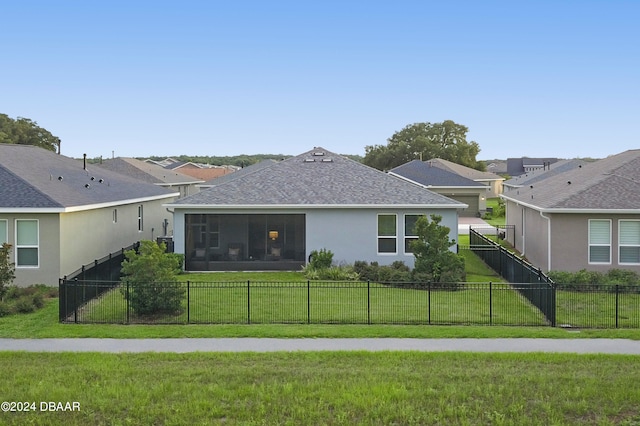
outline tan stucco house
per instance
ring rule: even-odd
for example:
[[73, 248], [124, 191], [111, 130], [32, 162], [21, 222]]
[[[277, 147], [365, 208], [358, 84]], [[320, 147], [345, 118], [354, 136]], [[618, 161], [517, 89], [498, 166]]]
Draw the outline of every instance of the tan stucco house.
[[166, 188], [127, 177], [35, 146], [8, 144], [0, 144], [0, 242], [12, 244], [11, 259], [15, 264], [15, 284], [21, 286], [36, 284], [57, 285], [60, 278], [73, 272], [81, 267], [142, 239], [152, 239], [172, 230], [171, 215], [162, 205], [175, 199], [180, 193]]
[[545, 272], [552, 270], [573, 271], [584, 269], [604, 272], [613, 268], [633, 270], [640, 273], [640, 150], [630, 150], [591, 163], [579, 164], [566, 172], [511, 190], [501, 196], [505, 201], [507, 225], [515, 226], [515, 240], [511, 242], [530, 262]]

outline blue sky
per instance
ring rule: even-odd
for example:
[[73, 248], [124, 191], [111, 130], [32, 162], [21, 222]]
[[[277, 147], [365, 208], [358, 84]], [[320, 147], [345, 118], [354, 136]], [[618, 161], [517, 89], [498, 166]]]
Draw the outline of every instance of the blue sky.
[[72, 157], [178, 155], [298, 154], [318, 146], [340, 153], [364, 155], [366, 145], [384, 144], [395, 132], [414, 122], [439, 122], [449, 119], [469, 127], [468, 139], [480, 144], [479, 160], [525, 156], [597, 158], [640, 147], [637, 126], [640, 116], [640, 7], [639, 1], [389, 1], [118, 1], [24, 1], [4, 1], [1, 7], [0, 113], [30, 118], [62, 139], [62, 153]]

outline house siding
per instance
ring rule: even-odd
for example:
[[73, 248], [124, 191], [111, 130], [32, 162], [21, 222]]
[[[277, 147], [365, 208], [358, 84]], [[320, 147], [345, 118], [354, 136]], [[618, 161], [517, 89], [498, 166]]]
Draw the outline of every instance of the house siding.
[[4, 214], [0, 215], [0, 219], [4, 219], [8, 220], [8, 243], [12, 245], [11, 252], [11, 261], [16, 263], [16, 220], [20, 219], [33, 220], [38, 220], [38, 267], [15, 267], [15, 277], [13, 284], [19, 286], [25, 286], [36, 284], [57, 285], [60, 272], [60, 249], [57, 243], [60, 235], [58, 214], [26, 213], [23, 214]]
[[[92, 262], [141, 240], [150, 240], [163, 235], [163, 221], [167, 218], [169, 225], [169, 234], [172, 230], [172, 216], [162, 205], [168, 199], [140, 203], [135, 203], [71, 213], [60, 214], [60, 250], [62, 254], [60, 261], [61, 276], [67, 275]], [[144, 214], [143, 232], [138, 232], [138, 208], [142, 203]], [[117, 208], [117, 222], [113, 223], [113, 212]]]
[[[619, 220], [624, 219], [640, 220], [640, 214], [635, 215], [631, 214], [543, 213], [550, 221], [550, 228], [545, 218], [538, 211], [507, 200], [507, 223], [515, 225], [515, 240], [514, 247], [527, 258], [530, 263], [546, 272], [553, 270], [575, 272], [583, 269], [604, 272], [614, 268], [632, 270], [640, 273], [640, 265], [620, 264], [618, 239], [619, 233]], [[611, 264], [589, 264], [589, 219], [600, 219], [611, 220]], [[552, 240], [549, 245], [548, 234]]]
[[[233, 210], [198, 209], [196, 213], [207, 214], [304, 214], [306, 226], [305, 259], [314, 250], [327, 249], [334, 253], [333, 259], [336, 264], [346, 263], [351, 264], [358, 260], [377, 262], [382, 265], [388, 265], [396, 261], [402, 261], [410, 267], [414, 266], [414, 255], [404, 253], [403, 234], [404, 214], [425, 214], [429, 216], [435, 214], [442, 216], [441, 224], [450, 228], [449, 238], [457, 241], [457, 214], [455, 209], [406, 209], [372, 208], [363, 209], [355, 208], [326, 209], [322, 208], [306, 209], [297, 209]], [[393, 254], [377, 254], [377, 219], [379, 214], [397, 214], [397, 252]], [[175, 235], [175, 251], [179, 253], [185, 253], [185, 237], [184, 232], [185, 214], [195, 213], [193, 210], [176, 208], [174, 213]], [[453, 246], [450, 250], [455, 251], [457, 247]]]

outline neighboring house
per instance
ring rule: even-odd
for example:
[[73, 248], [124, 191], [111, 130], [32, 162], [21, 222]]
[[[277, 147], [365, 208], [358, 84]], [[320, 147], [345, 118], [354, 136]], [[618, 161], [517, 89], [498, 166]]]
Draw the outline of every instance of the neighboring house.
[[498, 197], [502, 192], [502, 183], [505, 179], [502, 177], [493, 173], [488, 172], [484, 172], [474, 169], [446, 160], [437, 158], [426, 161], [431, 165], [457, 174], [461, 176], [489, 187], [489, 190], [487, 196], [491, 198]]
[[16, 273], [15, 284], [21, 286], [41, 283], [52, 286], [58, 285], [58, 279], [73, 272], [82, 266], [141, 240], [163, 235], [163, 230], [169, 232], [170, 216], [163, 204], [174, 200], [179, 194], [175, 191], [127, 177], [38, 147], [26, 145], [0, 144], [0, 242], [7, 242], [12, 245], [11, 251]]
[[181, 197], [193, 194], [199, 191], [199, 187], [204, 181], [182, 173], [178, 171], [168, 170], [156, 164], [132, 158], [119, 157], [111, 159], [104, 160], [100, 163], [95, 165], [101, 168], [113, 171], [139, 180], [145, 182], [168, 188], [179, 192]]
[[204, 181], [206, 181], [228, 174], [232, 173], [239, 169], [239, 167], [233, 166], [219, 166], [200, 164], [189, 162], [174, 161], [176, 162], [165, 165], [164, 168], [172, 171], [178, 171], [182, 173]]
[[523, 174], [537, 170], [549, 168], [551, 164], [557, 162], [558, 158], [536, 158], [523, 157], [519, 158], [507, 158], [507, 174], [512, 177], [519, 176]]
[[503, 182], [503, 187], [505, 193], [515, 189], [535, 184], [540, 181], [552, 176], [566, 172], [583, 166], [586, 162], [579, 159], [570, 159], [568, 160], [561, 160], [550, 164], [546, 167], [532, 171], [510, 179]]
[[468, 208], [464, 209], [459, 212], [459, 216], [476, 217], [480, 217], [486, 210], [486, 199], [489, 188], [482, 184], [445, 169], [433, 166], [431, 163], [417, 160], [413, 160], [389, 171], [390, 174], [407, 180], [433, 191], [468, 205]]
[[198, 186], [203, 189], [208, 188], [219, 185], [226, 182], [239, 178], [267, 167], [270, 167], [278, 163], [277, 161], [272, 159], [267, 159], [242, 168], [238, 170], [233, 173], [226, 174], [222, 176], [212, 179]]
[[530, 262], [546, 272], [551, 270], [576, 271], [583, 269], [603, 271], [613, 268], [629, 269], [640, 272], [640, 150], [630, 150], [573, 169], [524, 187], [512, 190], [501, 196], [505, 200], [507, 225], [515, 225], [515, 241], [510, 241]]
[[185, 254], [185, 269], [192, 271], [225, 270], [300, 270], [314, 250], [327, 249], [334, 252], [334, 262], [376, 261], [384, 265], [400, 260], [412, 267], [414, 259], [408, 243], [415, 239], [414, 224], [419, 216], [435, 214], [442, 216], [441, 224], [450, 228], [449, 238], [456, 240], [458, 211], [468, 206], [409, 182], [320, 148], [316, 148], [306, 153], [248, 172], [198, 193], [166, 205], [174, 214], [174, 243], [176, 252]]
[[498, 175], [507, 175], [507, 162], [504, 160], [500, 160], [494, 159], [496, 160], [486, 160], [485, 163], [486, 167], [486, 171]]

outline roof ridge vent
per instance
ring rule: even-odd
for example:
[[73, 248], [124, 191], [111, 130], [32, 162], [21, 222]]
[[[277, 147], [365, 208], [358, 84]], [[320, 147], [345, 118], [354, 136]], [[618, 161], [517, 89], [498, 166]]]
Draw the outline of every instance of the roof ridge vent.
[[313, 158], [306, 158], [303, 160], [306, 164], [307, 163], [315, 162], [315, 159]]
[[324, 156], [325, 154], [325, 152], [321, 151], [314, 151], [312, 155], [315, 157], [316, 156]]
[[321, 162], [333, 162], [333, 159], [328, 157], [326, 158], [322, 158]]

